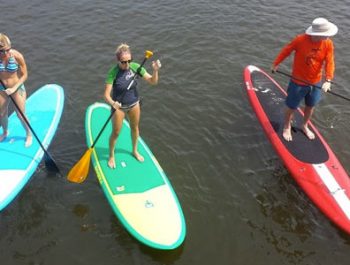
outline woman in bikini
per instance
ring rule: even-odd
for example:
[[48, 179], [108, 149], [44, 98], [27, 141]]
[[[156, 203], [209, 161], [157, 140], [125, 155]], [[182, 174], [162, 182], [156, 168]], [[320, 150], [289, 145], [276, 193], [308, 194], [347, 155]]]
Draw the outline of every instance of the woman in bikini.
[[131, 127], [132, 147], [132, 152], [134, 156], [138, 161], [143, 162], [144, 160], [143, 156], [137, 151], [137, 140], [139, 136], [139, 131], [140, 109], [139, 98], [137, 90], [137, 84], [136, 79], [128, 91], [127, 89], [131, 82], [136, 72], [145, 80], [150, 84], [154, 85], [158, 83], [158, 71], [161, 65], [159, 60], [152, 62], [153, 73], [151, 75], [142, 67], [138, 72], [139, 64], [132, 61], [132, 57], [130, 47], [126, 44], [120, 44], [116, 50], [116, 56], [117, 64], [112, 67], [109, 71], [105, 83], [105, 90], [104, 95], [105, 101], [115, 109], [115, 112], [112, 118], [112, 123], [113, 129], [109, 141], [109, 156], [108, 165], [111, 169], [116, 167], [114, 152], [116, 142], [121, 129], [125, 115], [128, 115]]
[[[8, 108], [10, 99], [9, 98], [10, 95], [17, 104], [22, 112], [25, 113], [26, 90], [25, 91], [24, 83], [27, 79], [27, 67], [23, 55], [19, 52], [11, 47], [10, 39], [4, 34], [0, 33], [0, 107], [0, 125], [3, 131], [0, 137], [0, 142], [4, 140], [9, 135], [8, 126]], [[26, 133], [25, 147], [29, 147], [32, 143], [32, 135], [30, 129], [25, 122], [16, 108], [16, 112], [21, 121]]]

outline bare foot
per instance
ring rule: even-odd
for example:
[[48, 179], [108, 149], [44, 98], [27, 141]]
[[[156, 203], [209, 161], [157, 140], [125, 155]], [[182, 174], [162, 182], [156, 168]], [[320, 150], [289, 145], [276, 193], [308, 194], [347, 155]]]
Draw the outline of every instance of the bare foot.
[[287, 141], [292, 141], [292, 139], [291, 128], [284, 128], [283, 131], [283, 138]]
[[110, 157], [108, 161], [108, 167], [112, 168], [110, 169], [115, 169], [116, 167], [115, 158], [114, 157]]
[[144, 162], [144, 157], [141, 155], [140, 155], [137, 151], [133, 153], [136, 159], [140, 162]]
[[2, 133], [4, 134], [0, 135], [0, 142], [3, 142], [1, 141], [5, 140], [8, 135], [8, 133]]
[[26, 147], [30, 147], [32, 144], [32, 137], [33, 136], [29, 135], [26, 137], [25, 146]]
[[315, 135], [307, 126], [303, 126], [303, 131], [307, 137], [308, 139], [313, 140], [315, 139]]

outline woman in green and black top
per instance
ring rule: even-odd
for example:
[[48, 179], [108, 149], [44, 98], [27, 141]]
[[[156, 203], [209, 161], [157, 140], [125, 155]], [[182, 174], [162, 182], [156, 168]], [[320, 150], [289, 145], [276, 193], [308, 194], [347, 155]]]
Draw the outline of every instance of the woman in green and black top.
[[[139, 102], [139, 98], [137, 90], [137, 83], [136, 79], [128, 90], [128, 88], [140, 65], [138, 63], [132, 62], [132, 57], [130, 47], [126, 44], [122, 44], [117, 47], [116, 53], [117, 65], [113, 66], [109, 71], [106, 80], [104, 96], [106, 102], [112, 106], [115, 110], [112, 120], [113, 129], [109, 141], [109, 155], [108, 166], [115, 169], [116, 165], [114, 154], [115, 145], [122, 126], [124, 117], [127, 114], [129, 118], [131, 128], [133, 149], [133, 154], [138, 161], [143, 162], [144, 160], [143, 156], [137, 152], [137, 141], [139, 134], [140, 107]], [[140, 76], [150, 84], [154, 85], [158, 83], [158, 71], [161, 66], [160, 61], [158, 60], [152, 62], [153, 72], [151, 76], [143, 67], [138, 71]]]

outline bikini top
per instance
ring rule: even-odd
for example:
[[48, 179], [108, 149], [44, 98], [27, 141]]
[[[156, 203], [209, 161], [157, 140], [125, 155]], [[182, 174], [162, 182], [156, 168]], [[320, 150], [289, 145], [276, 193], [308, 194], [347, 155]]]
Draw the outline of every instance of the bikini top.
[[19, 67], [17, 62], [14, 57], [15, 56], [10, 56], [10, 57], [6, 66], [4, 64], [2, 60], [0, 58], [0, 72], [8, 72], [13, 73], [17, 71]]

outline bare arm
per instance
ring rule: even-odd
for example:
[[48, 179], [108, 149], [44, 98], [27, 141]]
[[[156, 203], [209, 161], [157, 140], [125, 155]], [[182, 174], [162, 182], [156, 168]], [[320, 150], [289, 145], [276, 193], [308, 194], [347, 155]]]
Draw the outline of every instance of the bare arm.
[[158, 82], [158, 72], [161, 67], [161, 64], [159, 60], [155, 61], [153, 61], [152, 64], [153, 72], [151, 76], [147, 71], [143, 77], [143, 79], [147, 81], [148, 83], [152, 85], [156, 85]]
[[111, 105], [115, 109], [120, 107], [122, 105], [119, 102], [115, 101], [114, 102], [111, 96], [111, 94], [113, 86], [112, 84], [105, 84], [104, 99], [105, 100], [107, 104]]

